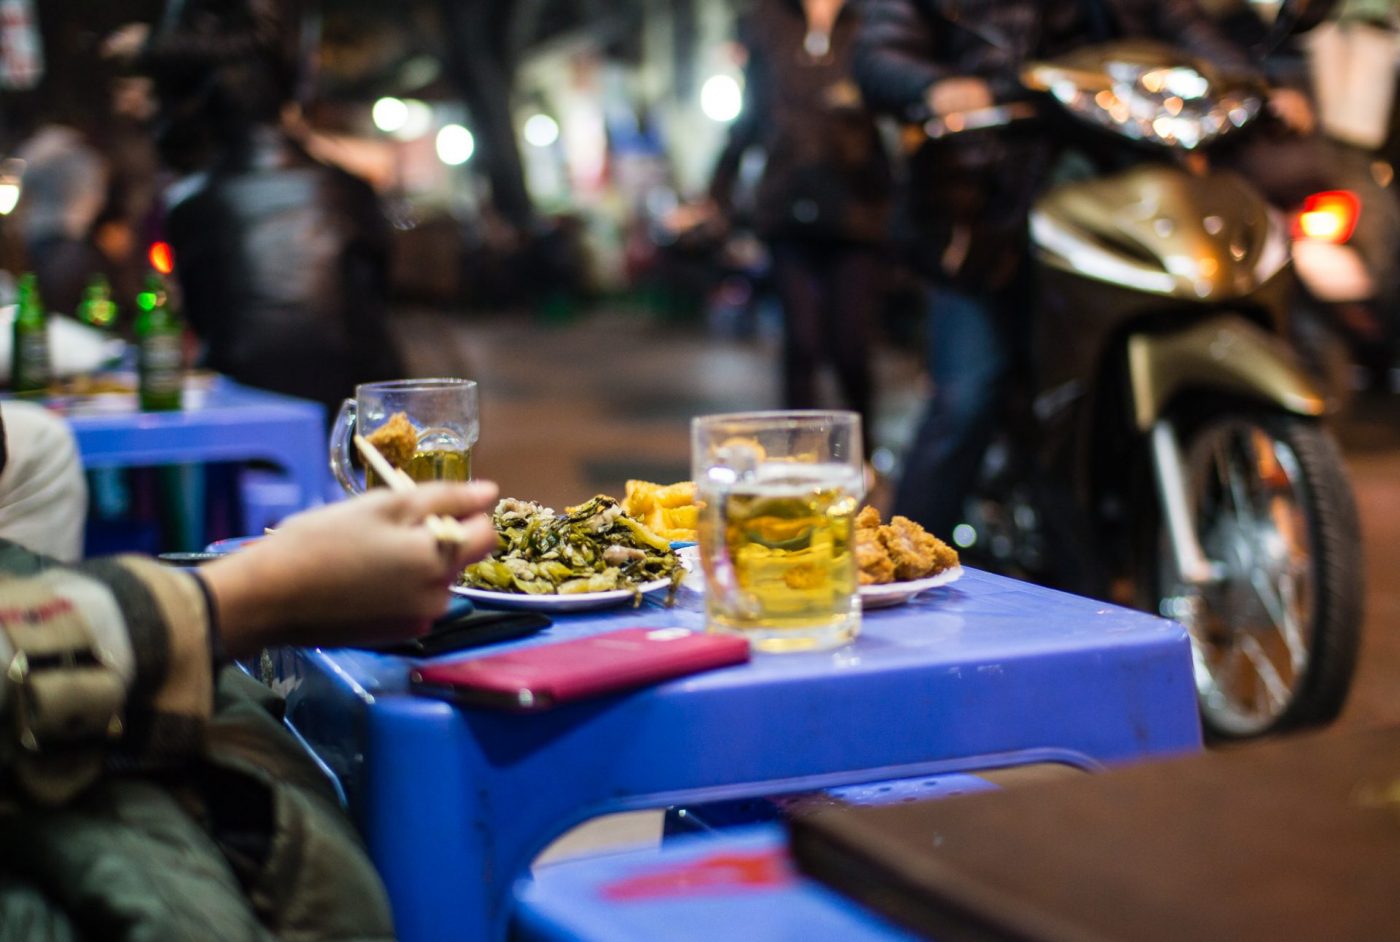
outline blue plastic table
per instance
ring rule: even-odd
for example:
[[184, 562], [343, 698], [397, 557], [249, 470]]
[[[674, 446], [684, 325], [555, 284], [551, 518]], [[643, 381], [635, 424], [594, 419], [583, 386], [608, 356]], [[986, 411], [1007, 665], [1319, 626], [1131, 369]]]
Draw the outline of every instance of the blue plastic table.
[[[408, 659], [353, 650], [284, 650], [273, 658], [293, 723], [343, 782], [351, 808], [387, 885], [403, 941], [505, 938], [514, 884], [549, 841], [582, 821], [607, 813], [821, 789], [857, 783], [1047, 761], [1086, 768], [1199, 749], [1200, 737], [1187, 636], [1173, 622], [971, 570], [958, 584], [923, 594], [909, 605], [868, 613], [858, 641], [831, 652], [756, 656], [752, 662], [532, 716], [458, 707], [407, 693]], [[631, 625], [702, 625], [697, 597], [687, 596], [676, 610], [657, 605], [561, 618], [547, 632], [513, 644], [525, 646]]]
[[208, 388], [186, 393], [189, 401], [183, 410], [166, 412], [118, 411], [73, 411], [64, 414], [74, 432], [85, 468], [262, 460], [278, 466], [297, 487], [300, 497], [297, 509], [321, 502], [329, 475], [323, 408], [321, 404], [243, 386], [219, 375]]
[[522, 887], [512, 932], [522, 942], [713, 942], [718, 938], [741, 939], [745, 942], [912, 942], [916, 937], [794, 870], [787, 853], [786, 834], [779, 824], [738, 829], [715, 837], [684, 837], [659, 848], [541, 866], [534, 879]]

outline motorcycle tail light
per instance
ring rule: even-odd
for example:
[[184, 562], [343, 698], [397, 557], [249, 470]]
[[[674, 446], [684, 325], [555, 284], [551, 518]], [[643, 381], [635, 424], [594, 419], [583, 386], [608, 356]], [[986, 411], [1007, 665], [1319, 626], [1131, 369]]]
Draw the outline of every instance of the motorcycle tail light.
[[1314, 194], [1307, 197], [1295, 223], [1295, 237], [1342, 245], [1352, 237], [1360, 212], [1359, 198], [1349, 191], [1337, 190]]

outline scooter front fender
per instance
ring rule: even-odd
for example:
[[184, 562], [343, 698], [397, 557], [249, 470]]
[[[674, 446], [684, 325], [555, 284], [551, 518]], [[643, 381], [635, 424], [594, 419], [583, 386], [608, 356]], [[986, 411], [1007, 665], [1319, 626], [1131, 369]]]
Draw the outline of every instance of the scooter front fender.
[[1214, 391], [1273, 404], [1294, 414], [1318, 417], [1326, 411], [1325, 399], [1316, 384], [1301, 368], [1293, 351], [1282, 339], [1238, 315], [1223, 314], [1178, 332], [1132, 335], [1128, 341], [1129, 372], [1135, 425], [1145, 435], [1176, 396], [1189, 391]]

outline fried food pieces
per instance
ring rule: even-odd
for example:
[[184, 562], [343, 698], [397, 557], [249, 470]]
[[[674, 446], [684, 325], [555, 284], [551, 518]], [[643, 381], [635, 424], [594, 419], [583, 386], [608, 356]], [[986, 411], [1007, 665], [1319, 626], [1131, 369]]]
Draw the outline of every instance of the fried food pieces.
[[401, 470], [408, 468], [417, 450], [418, 432], [403, 412], [395, 412], [383, 425], [366, 435], [366, 439], [377, 449], [392, 466]]
[[899, 515], [892, 517], [889, 524], [882, 524], [879, 510], [868, 505], [856, 517], [855, 547], [859, 584], [864, 585], [882, 584], [898, 581], [909, 581], [927, 577], [957, 566], [960, 560], [956, 551], [917, 523]]
[[696, 485], [689, 480], [665, 486], [646, 481], [627, 480], [622, 504], [623, 512], [645, 524], [649, 529], [669, 540], [678, 541], [695, 541], [699, 509], [696, 505]]

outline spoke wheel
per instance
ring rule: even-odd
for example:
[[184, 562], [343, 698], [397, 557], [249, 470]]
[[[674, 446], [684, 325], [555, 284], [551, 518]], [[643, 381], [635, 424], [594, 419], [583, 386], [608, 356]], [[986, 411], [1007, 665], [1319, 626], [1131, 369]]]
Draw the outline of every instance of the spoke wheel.
[[1205, 731], [1213, 739], [1240, 739], [1331, 720], [1340, 711], [1350, 685], [1359, 639], [1362, 592], [1359, 527], [1352, 494], [1335, 444], [1316, 424], [1290, 416], [1241, 414], [1214, 418], [1196, 427], [1183, 450], [1192, 512], [1205, 554], [1216, 570], [1217, 580], [1204, 587], [1187, 586], [1176, 571], [1164, 531], [1159, 537], [1159, 610], [1184, 624], [1191, 638], [1196, 681]]

